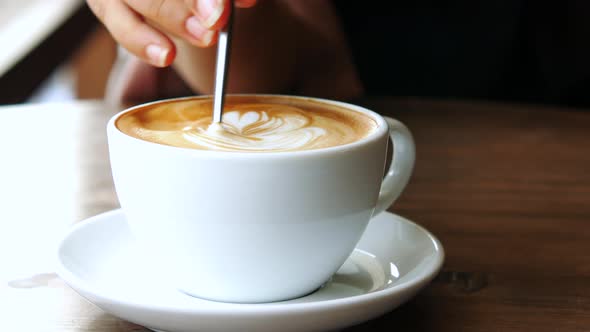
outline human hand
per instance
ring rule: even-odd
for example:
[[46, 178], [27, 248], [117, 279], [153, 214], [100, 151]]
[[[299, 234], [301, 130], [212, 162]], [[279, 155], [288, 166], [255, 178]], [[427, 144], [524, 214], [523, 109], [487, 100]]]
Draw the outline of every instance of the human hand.
[[[166, 67], [172, 63], [176, 54], [176, 47], [171, 37], [181, 38], [198, 47], [209, 47], [217, 42], [218, 30], [226, 25], [232, 7], [229, 0], [87, 0], [89, 6], [94, 13], [103, 23], [117, 42], [133, 54], [145, 61], [157, 67]], [[233, 0], [236, 7], [246, 8], [254, 6], [258, 0]]]

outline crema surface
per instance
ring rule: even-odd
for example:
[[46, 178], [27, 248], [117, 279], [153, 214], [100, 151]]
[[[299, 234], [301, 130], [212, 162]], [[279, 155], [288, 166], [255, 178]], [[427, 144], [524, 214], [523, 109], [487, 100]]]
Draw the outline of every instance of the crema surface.
[[125, 114], [117, 120], [116, 125], [122, 132], [140, 139], [161, 144], [179, 147], [206, 150], [248, 152], [267, 152], [312, 150], [351, 143], [365, 137], [375, 130], [377, 124], [373, 119], [362, 113], [318, 102], [281, 97], [228, 96], [221, 124], [212, 124], [212, 102], [211, 98], [174, 101], [145, 106]]

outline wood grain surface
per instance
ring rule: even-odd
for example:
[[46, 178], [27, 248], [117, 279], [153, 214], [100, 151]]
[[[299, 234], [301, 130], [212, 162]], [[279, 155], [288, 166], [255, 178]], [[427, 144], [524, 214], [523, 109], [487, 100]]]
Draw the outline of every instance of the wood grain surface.
[[[590, 331], [590, 111], [485, 103], [379, 99], [358, 102], [380, 112], [400, 119], [413, 131], [417, 145], [417, 162], [414, 176], [402, 197], [390, 210], [417, 222], [436, 234], [446, 248], [446, 261], [442, 272], [431, 285], [405, 305], [382, 317], [349, 329], [357, 331]], [[72, 291], [53, 273], [52, 262], [56, 243], [71, 224], [84, 218], [118, 206], [108, 165], [105, 129], [106, 120], [119, 109], [96, 102], [4, 107], [0, 108], [0, 295], [0, 330], [12, 331], [144, 331], [142, 327], [121, 320], [103, 312]]]
[[457, 102], [397, 101], [382, 100], [363, 103], [381, 113], [395, 116], [413, 130], [417, 147], [417, 158], [415, 172], [406, 191], [390, 210], [416, 221], [437, 235], [444, 245], [447, 255], [443, 271], [431, 286], [402, 308], [353, 330], [371, 330], [379, 325], [384, 331], [396, 328], [409, 331], [590, 331], [590, 190], [590, 112], [529, 106]]

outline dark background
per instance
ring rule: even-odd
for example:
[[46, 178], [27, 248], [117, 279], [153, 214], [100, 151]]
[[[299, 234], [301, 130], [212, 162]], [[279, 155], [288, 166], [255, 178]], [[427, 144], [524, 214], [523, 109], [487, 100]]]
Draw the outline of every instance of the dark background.
[[585, 107], [590, 106], [590, 96], [587, 91], [590, 86], [590, 1], [489, 0], [485, 1], [453, 0], [373, 1], [344, 1], [334, 0], [343, 22], [363, 82], [369, 95], [414, 96], [511, 101]]

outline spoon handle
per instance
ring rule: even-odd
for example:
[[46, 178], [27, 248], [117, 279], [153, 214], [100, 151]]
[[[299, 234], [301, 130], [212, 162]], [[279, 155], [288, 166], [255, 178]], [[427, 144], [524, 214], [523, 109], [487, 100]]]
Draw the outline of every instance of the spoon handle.
[[233, 1], [231, 1], [232, 6], [227, 25], [219, 32], [219, 35], [217, 49], [217, 58], [216, 63], [214, 95], [213, 114], [213, 123], [220, 123], [222, 120], [222, 116], [228, 72], [231, 47], [231, 34], [234, 14]]

